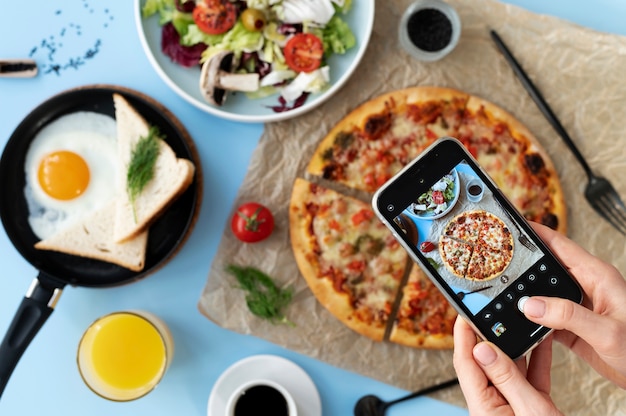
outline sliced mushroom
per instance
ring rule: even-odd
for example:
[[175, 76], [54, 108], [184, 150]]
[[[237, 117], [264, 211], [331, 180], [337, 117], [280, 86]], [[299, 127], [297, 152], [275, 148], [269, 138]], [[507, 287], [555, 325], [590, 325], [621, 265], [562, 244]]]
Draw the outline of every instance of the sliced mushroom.
[[230, 51], [223, 51], [216, 54], [204, 63], [202, 67], [200, 79], [200, 89], [206, 99], [215, 105], [220, 106], [224, 103], [226, 99], [227, 91], [240, 91], [251, 92], [259, 89], [259, 74], [255, 73], [246, 73], [242, 74], [232, 73], [234, 53]]

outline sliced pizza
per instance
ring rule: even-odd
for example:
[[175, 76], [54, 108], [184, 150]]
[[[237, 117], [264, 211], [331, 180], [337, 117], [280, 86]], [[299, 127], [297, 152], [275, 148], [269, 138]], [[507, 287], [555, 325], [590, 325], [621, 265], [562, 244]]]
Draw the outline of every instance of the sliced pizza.
[[[391, 328], [390, 341], [425, 348], [446, 348], [451, 346], [451, 338], [442, 337], [445, 341], [431, 344], [425, 341], [429, 335], [446, 333], [438, 323], [445, 316], [443, 328], [451, 327], [452, 313], [440, 309], [442, 295], [419, 272], [412, 272], [406, 287], [399, 287], [408, 260], [403, 249], [374, 217], [368, 203], [337, 193], [349, 189], [372, 193], [441, 136], [458, 137], [525, 217], [565, 233], [567, 223], [562, 191], [554, 166], [534, 136], [508, 112], [487, 101], [454, 89], [434, 87], [412, 87], [382, 95], [362, 104], [346, 116], [323, 138], [308, 164], [306, 172], [317, 185], [301, 179], [295, 181], [290, 207], [290, 231], [294, 253], [301, 272], [319, 302], [350, 328], [375, 340], [381, 340]], [[502, 221], [484, 211], [476, 211], [453, 219], [444, 230], [439, 242], [439, 253], [448, 271], [457, 277], [477, 281], [493, 279], [507, 268], [513, 256], [513, 237]], [[399, 226], [417, 243], [417, 230], [410, 221]], [[389, 315], [398, 291], [403, 297], [395, 317]]]

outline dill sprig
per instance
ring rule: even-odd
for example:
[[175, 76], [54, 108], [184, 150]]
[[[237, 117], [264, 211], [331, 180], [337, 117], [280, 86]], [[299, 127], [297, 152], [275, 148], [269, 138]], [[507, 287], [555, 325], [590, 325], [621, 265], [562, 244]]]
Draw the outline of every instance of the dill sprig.
[[154, 176], [154, 168], [159, 152], [159, 145], [158, 141], [159, 131], [157, 127], [151, 125], [148, 135], [140, 138], [133, 149], [127, 173], [127, 191], [133, 211], [134, 220], [137, 222], [137, 218], [135, 208], [135, 200]]
[[293, 288], [280, 289], [269, 276], [259, 270], [252, 267], [241, 267], [233, 265], [226, 266], [226, 271], [235, 276], [240, 288], [247, 292], [245, 299], [248, 307], [251, 313], [263, 319], [268, 320], [273, 323], [283, 323], [291, 326], [295, 326], [294, 322], [289, 321], [282, 311], [291, 301], [293, 293]]

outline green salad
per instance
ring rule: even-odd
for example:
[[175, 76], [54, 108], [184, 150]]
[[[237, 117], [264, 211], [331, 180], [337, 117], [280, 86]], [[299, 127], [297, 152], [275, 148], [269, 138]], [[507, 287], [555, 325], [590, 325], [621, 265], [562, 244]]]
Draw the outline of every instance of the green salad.
[[433, 185], [428, 191], [419, 196], [415, 202], [411, 204], [410, 208], [413, 213], [417, 215], [424, 216], [436, 215], [446, 211], [455, 197], [455, 177], [452, 171], [450, 172]]
[[355, 36], [343, 17], [351, 8], [352, 0], [164, 0], [146, 0], [141, 12], [144, 18], [157, 14], [162, 28], [162, 51], [176, 63], [186, 67], [204, 65], [216, 56], [231, 51], [232, 68], [229, 72], [252, 75], [225, 84], [224, 90], [244, 91], [249, 98], [260, 98], [279, 93], [283, 104], [306, 100], [308, 94], [320, 92], [329, 86], [331, 68], [327, 61], [330, 56], [345, 53], [356, 45]]

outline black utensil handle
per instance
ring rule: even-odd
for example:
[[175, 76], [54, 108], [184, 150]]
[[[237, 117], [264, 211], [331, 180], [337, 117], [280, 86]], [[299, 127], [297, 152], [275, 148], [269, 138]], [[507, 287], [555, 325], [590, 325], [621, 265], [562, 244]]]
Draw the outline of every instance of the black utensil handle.
[[38, 69], [37, 65], [35, 61], [31, 59], [0, 59], [0, 77], [7, 77], [22, 78], [33, 77], [37, 75]]
[[592, 175], [591, 169], [573, 141], [538, 89], [532, 82], [521, 66], [500, 37], [494, 30], [490, 30], [490, 34], [496, 45], [504, 56], [516, 75], [520, 80], [522, 84], [547, 120], [561, 137], [582, 166], [588, 176]]
[[0, 347], [0, 388], [0, 397], [1, 397], [11, 375], [19, 360], [34, 337], [46, 321], [52, 312], [60, 294], [61, 290], [57, 288], [49, 288], [42, 286], [36, 278], [32, 284], [27, 294], [23, 299], [18, 308]]
[[431, 386], [415, 392], [408, 395], [395, 400], [391, 401], [387, 403], [387, 407], [397, 403], [415, 398], [424, 395], [430, 394], [435, 392], [458, 384], [458, 377], [453, 379], [449, 380], [436, 385]]

